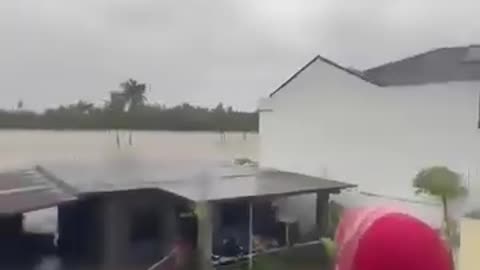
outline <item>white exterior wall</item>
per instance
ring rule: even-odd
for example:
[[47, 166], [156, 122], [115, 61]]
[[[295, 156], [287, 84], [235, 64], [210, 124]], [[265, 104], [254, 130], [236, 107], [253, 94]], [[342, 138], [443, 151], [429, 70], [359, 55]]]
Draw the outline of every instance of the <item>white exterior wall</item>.
[[[260, 165], [285, 170], [308, 174], [351, 183], [359, 185], [359, 190], [404, 199], [416, 199], [412, 187], [412, 179], [421, 168], [434, 165], [444, 165], [464, 174], [474, 186], [480, 187], [480, 132], [477, 128], [479, 105], [479, 83], [468, 82], [402, 87], [378, 87], [322, 61], [318, 60], [272, 97], [261, 102], [260, 129]], [[381, 200], [347, 193], [336, 198], [348, 204], [377, 203]], [[415, 209], [416, 213], [431, 223], [437, 223], [440, 216], [431, 214], [431, 208], [402, 203], [402, 207]], [[313, 202], [303, 200], [302, 209], [313, 207]], [[298, 213], [299, 206], [292, 202], [290, 206]], [[310, 217], [308, 223], [314, 222]]]

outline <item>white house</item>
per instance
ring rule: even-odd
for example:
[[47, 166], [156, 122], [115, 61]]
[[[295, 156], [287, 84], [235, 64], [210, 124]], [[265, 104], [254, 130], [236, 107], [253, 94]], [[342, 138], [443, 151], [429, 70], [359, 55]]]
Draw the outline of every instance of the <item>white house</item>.
[[[433, 225], [440, 224], [440, 212], [437, 204], [427, 198], [415, 196], [411, 181], [420, 169], [434, 165], [444, 165], [463, 174], [472, 193], [480, 189], [480, 152], [479, 107], [480, 79], [480, 47], [470, 46], [437, 49], [361, 72], [346, 68], [320, 56], [315, 57], [266, 98], [260, 101], [260, 166], [269, 167], [358, 184], [359, 189], [333, 198], [347, 205], [370, 204], [394, 204], [424, 219]], [[307, 218], [314, 200], [304, 197], [289, 200], [284, 209], [302, 217], [304, 231], [313, 223], [313, 217]]]

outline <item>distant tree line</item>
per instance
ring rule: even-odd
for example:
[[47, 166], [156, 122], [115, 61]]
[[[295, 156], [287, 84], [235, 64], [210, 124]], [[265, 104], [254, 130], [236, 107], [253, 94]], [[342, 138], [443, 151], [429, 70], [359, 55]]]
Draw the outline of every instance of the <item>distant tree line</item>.
[[17, 106], [17, 110], [0, 110], [0, 128], [23, 129], [130, 129], [143, 130], [216, 131], [258, 131], [258, 114], [254, 112], [243, 112], [234, 110], [230, 107], [226, 107], [221, 103], [214, 108], [195, 106], [185, 103], [172, 107], [157, 105], [146, 104], [145, 92], [146, 88], [145, 84], [141, 84], [131, 79], [120, 85], [122, 90], [111, 92], [109, 101], [103, 107], [97, 107], [91, 103], [83, 101], [68, 105], [46, 110], [42, 113], [36, 113], [24, 109], [23, 102]]

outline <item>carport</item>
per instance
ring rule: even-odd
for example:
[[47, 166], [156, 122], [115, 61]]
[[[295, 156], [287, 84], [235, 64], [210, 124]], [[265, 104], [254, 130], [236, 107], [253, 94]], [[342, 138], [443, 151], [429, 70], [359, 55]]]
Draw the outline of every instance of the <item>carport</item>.
[[344, 183], [306, 175], [275, 170], [261, 169], [256, 168], [249, 173], [228, 175], [213, 178], [207, 176], [198, 178], [194, 181], [168, 181], [159, 183], [158, 188], [189, 200], [195, 203], [198, 220], [198, 239], [197, 246], [201, 256], [201, 269], [212, 269], [212, 241], [219, 204], [223, 202], [240, 200], [248, 202], [249, 216], [249, 246], [248, 251], [249, 267], [252, 268], [252, 260], [255, 253], [253, 249], [253, 229], [254, 203], [260, 201], [305, 194], [316, 194], [316, 224], [323, 232], [326, 228], [328, 220], [328, 203], [330, 193], [339, 193], [342, 189], [354, 187], [354, 185]]
[[270, 169], [214, 162], [164, 162], [128, 159], [103, 162], [67, 163], [44, 165], [31, 170], [19, 171], [17, 175], [7, 174], [0, 176], [0, 215], [9, 215], [59, 205], [58, 229], [59, 233], [59, 248], [76, 254], [84, 249], [99, 255], [102, 262], [109, 265], [124, 264], [128, 253], [129, 238], [137, 210], [151, 209], [161, 227], [155, 229], [165, 237], [157, 239], [157, 246], [161, 246], [156, 256], [164, 254], [171, 245], [178, 231], [178, 216], [175, 209], [180, 206], [188, 205], [195, 210], [197, 218], [197, 250], [201, 269], [212, 269], [212, 240], [214, 233], [218, 228], [218, 210], [222, 204], [241, 201], [248, 205], [248, 252], [250, 266], [253, 255], [252, 228], [255, 204], [269, 200], [304, 194], [316, 194], [315, 220], [318, 228], [324, 231], [327, 225], [329, 195], [354, 186], [349, 184], [322, 178]]

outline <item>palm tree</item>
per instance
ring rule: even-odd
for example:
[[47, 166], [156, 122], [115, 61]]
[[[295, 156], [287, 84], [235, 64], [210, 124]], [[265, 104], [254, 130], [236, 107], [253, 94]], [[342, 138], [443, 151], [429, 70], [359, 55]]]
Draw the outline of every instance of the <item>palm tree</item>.
[[444, 232], [447, 239], [451, 241], [452, 234], [448, 211], [448, 204], [449, 200], [457, 198], [467, 194], [467, 190], [462, 186], [460, 174], [450, 170], [446, 167], [440, 166], [435, 166], [421, 170], [416, 176], [413, 181], [413, 185], [416, 189], [416, 193], [425, 193], [434, 196], [439, 197], [442, 203], [443, 213], [443, 220], [445, 228]]
[[146, 100], [145, 94], [146, 90], [146, 84], [141, 84], [136, 81], [137, 80], [130, 79], [120, 84], [121, 90], [122, 88], [122, 93], [124, 96], [128, 104], [128, 111], [131, 113], [143, 106]]
[[[131, 114], [137, 112], [138, 108], [143, 107], [146, 100], [145, 94], [146, 90], [146, 84], [139, 84], [135, 79], [130, 79], [120, 84], [122, 91], [122, 95], [124, 96], [125, 100], [128, 104], [128, 112]], [[129, 144], [132, 145], [132, 133], [130, 130], [129, 137]]]

